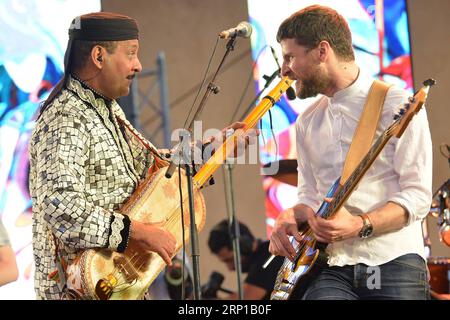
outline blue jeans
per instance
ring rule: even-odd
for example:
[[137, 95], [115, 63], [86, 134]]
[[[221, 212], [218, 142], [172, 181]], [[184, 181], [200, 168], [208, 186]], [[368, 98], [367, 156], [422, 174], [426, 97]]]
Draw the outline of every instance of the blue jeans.
[[419, 300], [425, 300], [430, 299], [430, 292], [427, 273], [427, 264], [419, 255], [413, 254], [407, 254], [379, 266], [371, 267], [363, 264], [359, 264], [351, 266], [335, 267], [330, 267], [326, 268], [313, 280], [303, 296], [303, 300], [355, 300], [359, 299], [374, 300], [390, 300], [394, 299]]

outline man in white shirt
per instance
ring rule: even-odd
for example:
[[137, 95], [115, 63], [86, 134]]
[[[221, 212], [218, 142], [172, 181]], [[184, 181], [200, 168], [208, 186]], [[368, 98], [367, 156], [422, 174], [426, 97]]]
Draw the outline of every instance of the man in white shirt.
[[[344, 161], [362, 112], [373, 79], [361, 73], [355, 62], [349, 27], [343, 17], [331, 8], [315, 5], [295, 13], [280, 25], [277, 36], [283, 51], [282, 74], [296, 81], [296, 95], [302, 99], [322, 94], [321, 98], [300, 115], [296, 123], [298, 166], [298, 205], [281, 213], [275, 224], [269, 249], [272, 253], [293, 259], [295, 251], [289, 240], [288, 235], [301, 240], [300, 226], [308, 224], [318, 242], [327, 243], [328, 266], [311, 282], [302, 299], [429, 299], [429, 290], [421, 227], [421, 220], [427, 215], [431, 201], [432, 153], [430, 132], [424, 108], [413, 119], [401, 138], [392, 137], [345, 204], [332, 219], [327, 220], [315, 215], [329, 188], [342, 173]], [[392, 87], [388, 91], [376, 133], [378, 137], [392, 122], [393, 116], [409, 96], [400, 88]], [[374, 267], [379, 269], [379, 283], [374, 286], [368, 285], [368, 279], [373, 273]]]

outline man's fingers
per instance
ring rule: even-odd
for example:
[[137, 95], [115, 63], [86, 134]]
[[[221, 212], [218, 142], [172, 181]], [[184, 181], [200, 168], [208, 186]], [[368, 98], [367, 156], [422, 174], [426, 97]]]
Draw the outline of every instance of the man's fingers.
[[281, 255], [281, 253], [277, 245], [276, 246], [276, 241], [275, 239], [271, 239], [270, 241], [269, 250], [271, 254], [276, 255]]
[[315, 228], [318, 229], [322, 230], [333, 231], [335, 228], [334, 221], [331, 220], [327, 220], [320, 217], [316, 217], [315, 222]]
[[283, 255], [283, 253], [279, 244], [277, 243], [279, 243], [278, 239], [273, 236], [272, 236], [270, 240], [270, 244], [269, 249], [272, 254], [277, 255]]
[[238, 129], [243, 128], [247, 125], [246, 124], [245, 122], [234, 122], [231, 126], [232, 129]]
[[169, 240], [174, 247], [175, 247], [176, 243], [176, 239], [174, 235], [170, 232], [166, 230], [165, 231], [169, 238]]
[[317, 234], [315, 234], [315, 237], [318, 242], [327, 243], [331, 243], [331, 241], [327, 238]]
[[161, 249], [163, 250], [158, 251], [158, 253], [167, 265], [171, 266], [172, 265], [172, 261], [171, 258], [168, 253], [165, 249]]
[[154, 227], [160, 228], [164, 228], [164, 226], [165, 222], [163, 221], [159, 221], [157, 222], [151, 222], [146, 224], [153, 226]]
[[274, 238], [277, 247], [280, 255], [287, 257], [292, 260], [293, 256], [295, 256], [296, 252], [292, 245], [287, 236], [279, 236]]
[[298, 242], [299, 242], [299, 243], [303, 241], [304, 237], [300, 232], [295, 232], [293, 235], [294, 239]]
[[322, 218], [314, 216], [315, 215], [310, 215], [308, 218], [308, 223], [311, 229], [312, 230], [317, 241], [326, 243], [330, 243], [329, 238], [326, 232], [323, 227], [321, 228], [320, 226]]
[[288, 257], [286, 258], [292, 259], [291, 255], [289, 253], [285, 247], [283, 246], [279, 240], [280, 239], [276, 239], [274, 240], [273, 241], [274, 247], [275, 249], [273, 253], [274, 255]]

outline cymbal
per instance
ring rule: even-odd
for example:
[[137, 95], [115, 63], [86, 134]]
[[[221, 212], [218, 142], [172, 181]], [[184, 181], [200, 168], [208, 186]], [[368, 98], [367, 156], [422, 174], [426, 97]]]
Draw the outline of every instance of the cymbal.
[[267, 163], [261, 169], [263, 175], [270, 177], [279, 181], [293, 186], [297, 186], [298, 179], [297, 176], [298, 172], [297, 171], [297, 159], [283, 159], [276, 161]]

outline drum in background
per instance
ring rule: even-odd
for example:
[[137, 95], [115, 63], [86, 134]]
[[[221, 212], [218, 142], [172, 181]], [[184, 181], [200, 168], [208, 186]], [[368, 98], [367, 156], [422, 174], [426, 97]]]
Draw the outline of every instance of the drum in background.
[[430, 210], [430, 214], [438, 219], [437, 223], [439, 228], [439, 233], [440, 241], [450, 247], [450, 179], [448, 179], [435, 193], [433, 196], [432, 202]]
[[439, 294], [450, 294], [450, 258], [442, 257], [429, 257], [427, 262], [430, 273], [430, 279], [429, 283], [432, 291]]

